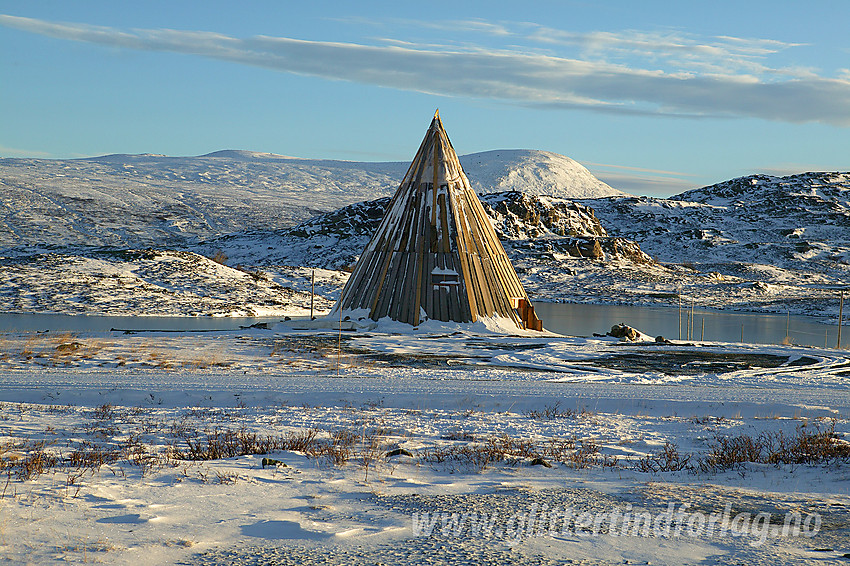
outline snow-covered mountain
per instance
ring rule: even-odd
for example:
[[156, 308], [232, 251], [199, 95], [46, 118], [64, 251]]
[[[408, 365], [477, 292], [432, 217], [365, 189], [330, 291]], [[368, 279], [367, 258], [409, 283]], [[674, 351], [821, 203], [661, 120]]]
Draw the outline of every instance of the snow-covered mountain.
[[[117, 154], [85, 159], [61, 160], [37, 159], [0, 159], [0, 247], [88, 245], [126, 247], [166, 246], [176, 247], [242, 230], [274, 230], [289, 227], [314, 215], [349, 204], [392, 194], [408, 168], [408, 162], [355, 162], [296, 158], [264, 153], [228, 150], [197, 157], [170, 157], [152, 154], [132, 155]], [[585, 168], [569, 158], [549, 152], [529, 150], [498, 150], [461, 156], [461, 161], [477, 192], [514, 190], [572, 198], [600, 197], [623, 194], [593, 177]]]
[[607, 196], [626, 196], [626, 194], [609, 186], [592, 175], [584, 166], [565, 156], [550, 152], [535, 150], [496, 150], [460, 156], [460, 160], [473, 188], [479, 193], [488, 193], [510, 191], [519, 191], [527, 194], [541, 196], [547, 195], [559, 198], [572, 199], [597, 198]]
[[[134, 295], [146, 286], [111, 285], [114, 272], [130, 272], [154, 285], [173, 267], [197, 287], [174, 312], [195, 313], [194, 296], [240, 294], [245, 272], [234, 272], [220, 290], [212, 282], [218, 275], [200, 277], [197, 265], [221, 251], [230, 266], [260, 266], [271, 283], [254, 311], [294, 304], [282, 289], [304, 290], [305, 267], [341, 269], [353, 264], [383, 214], [387, 197], [393, 193], [409, 165], [403, 162], [367, 163], [304, 159], [244, 151], [224, 151], [198, 157], [167, 157], [159, 155], [114, 155], [78, 160], [0, 159], [0, 257], [0, 307], [15, 310], [94, 311], [105, 304], [101, 298], [81, 301], [72, 293], [54, 292], [59, 279], [70, 290], [81, 281], [106, 281], [110, 293], [130, 293], [109, 308], [146, 303]], [[481, 198], [528, 292], [536, 299], [635, 304], [676, 304], [680, 297], [697, 305], [836, 316], [837, 297], [828, 287], [850, 282], [850, 173], [809, 173], [787, 177], [749, 176], [688, 192], [669, 199], [627, 196], [596, 180], [584, 168], [564, 156], [531, 150], [502, 150], [462, 156], [463, 167]], [[148, 248], [197, 252], [200, 258], [179, 262], [168, 256], [157, 256], [149, 266], [123, 259], [115, 251]], [[332, 299], [347, 276], [339, 270], [323, 274], [323, 294]], [[237, 312], [236, 305], [208, 304], [199, 313]], [[39, 284], [38, 298], [30, 291]]]
[[784, 177], [753, 175], [686, 192], [668, 199], [630, 197], [587, 201], [611, 233], [638, 241], [646, 252], [665, 262], [689, 262], [705, 267], [724, 266], [768, 265], [779, 268], [850, 276], [850, 173], [805, 173]]

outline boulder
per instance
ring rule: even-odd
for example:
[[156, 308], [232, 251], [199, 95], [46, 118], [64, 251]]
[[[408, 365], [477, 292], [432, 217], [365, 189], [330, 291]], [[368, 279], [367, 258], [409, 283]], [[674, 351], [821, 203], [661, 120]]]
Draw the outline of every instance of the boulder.
[[623, 323], [621, 323], [613, 326], [608, 334], [610, 336], [630, 341], [636, 341], [640, 336], [640, 332], [633, 328]]

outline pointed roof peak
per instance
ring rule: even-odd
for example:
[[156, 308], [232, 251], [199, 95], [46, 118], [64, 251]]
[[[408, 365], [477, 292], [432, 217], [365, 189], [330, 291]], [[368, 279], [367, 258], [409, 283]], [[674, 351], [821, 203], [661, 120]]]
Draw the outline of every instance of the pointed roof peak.
[[437, 109], [433, 117], [431, 125], [431, 130], [435, 127], [439, 127], [440, 129], [444, 129], [439, 113], [439, 109]]

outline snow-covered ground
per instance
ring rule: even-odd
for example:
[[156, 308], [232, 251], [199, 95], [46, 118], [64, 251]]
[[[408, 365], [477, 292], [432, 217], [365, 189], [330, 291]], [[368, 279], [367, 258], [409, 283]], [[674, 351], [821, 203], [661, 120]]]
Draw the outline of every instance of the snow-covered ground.
[[[196, 334], [151, 333], [5, 334], [0, 341], [0, 467], [0, 557], [12, 563], [229, 564], [521, 563], [650, 564], [819, 564], [839, 562], [850, 549], [850, 362], [841, 351], [718, 344], [677, 345], [527, 334], [505, 335], [450, 327], [399, 334], [385, 324], [370, 332], [296, 330], [307, 323], [298, 320], [271, 329]], [[790, 458], [827, 445], [835, 454], [820, 461], [766, 463], [768, 445], [775, 450]], [[750, 443], [750, 462], [721, 465], [721, 439]], [[793, 452], [800, 438], [810, 441], [807, 452]]]

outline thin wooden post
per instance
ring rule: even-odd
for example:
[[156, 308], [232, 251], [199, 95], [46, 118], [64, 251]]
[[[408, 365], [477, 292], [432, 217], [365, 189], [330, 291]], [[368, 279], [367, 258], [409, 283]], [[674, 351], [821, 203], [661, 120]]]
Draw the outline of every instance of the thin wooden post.
[[691, 297], [691, 322], [688, 328], [688, 340], [694, 340], [694, 299], [695, 298]]
[[310, 311], [310, 320], [315, 320], [314, 313], [314, 306], [315, 284], [315, 270], [313, 268], [311, 278], [311, 288]]
[[682, 318], [681, 295], [679, 292], [678, 301], [678, 339], [681, 340], [682, 338]]
[[745, 342], [744, 341], [744, 325], [742, 322], [741, 327], [741, 343]]
[[341, 347], [342, 325], [342, 309], [340, 308], [339, 328], [338, 339], [338, 344], [337, 367], [337, 371], [338, 377], [340, 376], [341, 366], [340, 362], [341, 360]]
[[705, 326], [704, 321], [704, 317], [702, 317], [701, 320], [701, 342], [704, 341], [704, 332]]
[[843, 317], [843, 309], [844, 295], [844, 291], [842, 288], [840, 298], [839, 316], [838, 323], [838, 331], [837, 344], [836, 348], [839, 349], [841, 348], [841, 340]]
[[790, 343], [790, 308], [787, 312], [786, 321], [786, 342]]

